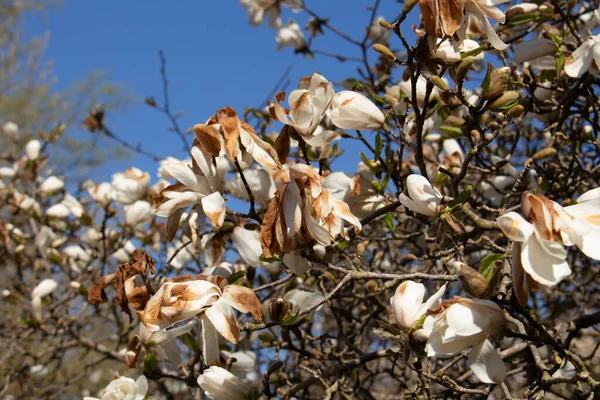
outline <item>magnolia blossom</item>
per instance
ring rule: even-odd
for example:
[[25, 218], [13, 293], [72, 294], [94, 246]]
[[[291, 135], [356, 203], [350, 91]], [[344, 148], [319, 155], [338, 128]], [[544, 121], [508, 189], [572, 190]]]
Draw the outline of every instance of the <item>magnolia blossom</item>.
[[[361, 218], [368, 216], [385, 204], [385, 197], [377, 193], [377, 192], [371, 183], [374, 178], [371, 169], [362, 162], [358, 166], [357, 174], [353, 176], [349, 174], [341, 172], [334, 172], [330, 174], [324, 179], [323, 184], [324, 188], [328, 190], [335, 199], [341, 200], [348, 204], [351, 211], [356, 217]], [[375, 164], [379, 163], [374, 161]]]
[[251, 25], [258, 26], [262, 24], [265, 17], [266, 16], [268, 20], [268, 24], [271, 28], [278, 29], [282, 26], [281, 15], [281, 6], [284, 5], [294, 12], [299, 12], [302, 8], [302, 4], [300, 0], [241, 0], [239, 5], [248, 8], [248, 17], [249, 15]]
[[289, 173], [282, 170], [281, 182], [265, 214], [260, 237], [264, 255], [269, 258], [278, 253], [290, 253], [298, 245], [303, 242], [316, 243], [326, 246], [330, 245], [336, 236], [340, 234], [347, 236], [344, 227], [344, 220], [354, 226], [357, 232], [361, 229], [360, 221], [351, 213], [347, 204], [340, 200], [335, 199], [322, 185], [322, 178], [313, 167], [303, 164], [296, 164], [290, 167]]
[[124, 215], [125, 223], [130, 226], [134, 227], [152, 222], [155, 214], [151, 204], [149, 202], [142, 200], [138, 200], [132, 204], [124, 207]]
[[[155, 354], [159, 360], [167, 360], [176, 367], [182, 364], [181, 351], [175, 339], [191, 331], [197, 325], [197, 321], [191, 321], [183, 325], [169, 329], [151, 332], [142, 324], [139, 325], [139, 331], [138, 338], [142, 344], [151, 344], [153, 354]], [[132, 354], [128, 352], [128, 363], [131, 365], [136, 363], [132, 362], [137, 358], [137, 353]]]
[[278, 93], [275, 98], [275, 103], [270, 106], [270, 112], [273, 118], [277, 119], [283, 123], [291, 126], [301, 135], [306, 138], [311, 137], [325, 116], [334, 98], [334, 91], [332, 83], [320, 74], [316, 73], [310, 77], [303, 77], [300, 81], [297, 89], [291, 92], [288, 98], [290, 110], [284, 108], [279, 104], [285, 97], [285, 92]]
[[498, 50], [503, 50], [508, 46], [502, 42], [488, 20], [490, 18], [501, 23], [505, 23], [505, 14], [498, 8], [494, 6], [508, 1], [509, 0], [454, 0], [450, 1], [430, 0], [420, 0], [419, 4], [426, 29], [432, 38], [442, 38], [446, 36], [458, 37], [459, 44], [465, 37], [468, 26], [469, 18], [476, 18], [483, 27], [491, 45]]
[[66, 218], [70, 215], [79, 218], [84, 214], [85, 210], [81, 203], [71, 195], [67, 193], [61, 202], [54, 205], [50, 207], [46, 210], [46, 215], [53, 218], [62, 219]]
[[555, 42], [549, 39], [543, 38], [539, 38], [522, 42], [514, 47], [514, 56], [513, 60], [517, 63], [522, 63], [540, 58], [546, 56], [554, 56], [558, 48]]
[[301, 50], [306, 48], [306, 43], [304, 35], [299, 25], [293, 20], [289, 20], [287, 25], [282, 26], [279, 30], [275, 38], [278, 45], [278, 50], [281, 50], [286, 47], [291, 47], [297, 50]]
[[131, 167], [124, 172], [113, 174], [112, 179], [112, 198], [118, 203], [122, 205], [129, 205], [140, 199], [144, 198], [148, 190], [150, 177], [147, 172], [143, 172], [135, 167]]
[[335, 95], [332, 104], [332, 108], [328, 114], [333, 124], [342, 129], [365, 130], [374, 130], [379, 128], [384, 125], [385, 117], [381, 110], [365, 96], [359, 93], [352, 91], [341, 91]]
[[100, 398], [90, 397], [84, 397], [83, 400], [144, 400], [148, 389], [148, 384], [145, 376], [141, 375], [135, 382], [132, 378], [124, 377], [119, 377], [110, 382], [108, 386], [103, 391]]
[[45, 194], [48, 194], [57, 192], [63, 189], [65, 185], [63, 180], [55, 176], [50, 176], [44, 180], [40, 186], [40, 191]]
[[35, 321], [41, 321], [41, 301], [42, 297], [46, 296], [53, 292], [58, 287], [58, 283], [52, 279], [44, 279], [33, 289], [31, 293], [32, 317]]
[[[416, 99], [418, 107], [423, 107], [425, 103], [425, 99], [427, 91], [427, 80], [424, 76], [420, 75], [417, 80], [415, 85]], [[406, 96], [407, 100], [411, 102], [413, 101], [412, 92], [412, 80], [403, 81], [398, 84], [399, 88]], [[429, 97], [429, 101], [439, 99], [439, 90], [437, 87], [433, 87]]]
[[[438, 47], [431, 53], [431, 58], [449, 63], [459, 62], [463, 60], [461, 53], [466, 53], [474, 50], [480, 47], [479, 43], [470, 39], [464, 39], [456, 49], [454, 45], [450, 40], [438, 39]], [[482, 61], [484, 58], [484, 51], [481, 51], [480, 53], [474, 56], [465, 57], [475, 60], [473, 61]]]
[[372, 25], [368, 29], [368, 38], [372, 43], [376, 43], [385, 45], [388, 43], [391, 30], [380, 25], [379, 22], [385, 19], [381, 16], [379, 16], [373, 21]]
[[447, 286], [443, 286], [424, 303], [423, 300], [425, 293], [425, 285], [411, 281], [405, 281], [398, 286], [394, 295], [390, 299], [396, 323], [402, 328], [407, 329], [411, 329], [427, 311], [438, 306]]
[[[166, 282], [161, 287], [147, 302], [143, 311], [137, 311], [138, 316], [148, 331], [154, 332], [172, 325], [177, 322], [190, 319], [200, 314], [205, 337], [205, 357], [209, 358], [206, 353], [218, 348], [218, 337], [206, 331], [210, 329], [218, 331], [224, 338], [233, 343], [237, 343], [240, 334], [240, 330], [233, 312], [233, 307], [241, 312], [251, 312], [255, 319], [260, 321], [262, 317], [262, 308], [254, 292], [248, 288], [236, 285], [227, 285], [226, 279], [212, 275], [209, 280], [202, 279], [179, 282]], [[207, 335], [211, 340], [207, 339]]]
[[437, 188], [433, 187], [427, 179], [420, 175], [412, 174], [407, 177], [406, 185], [409, 196], [407, 196], [403, 193], [400, 194], [399, 199], [402, 204], [414, 212], [431, 217], [436, 217], [442, 210], [442, 205], [443, 197]]
[[41, 149], [41, 142], [35, 139], [28, 142], [25, 147], [25, 153], [28, 159], [31, 160], [35, 160], [39, 157]]
[[72, 270], [78, 273], [88, 266], [92, 260], [92, 254], [91, 250], [85, 249], [78, 245], [69, 245], [62, 249], [62, 254], [66, 257], [70, 267]]
[[440, 357], [444, 358], [453, 357], [467, 348], [472, 347], [468, 357], [471, 370], [483, 383], [495, 383], [499, 384], [506, 378], [506, 368], [500, 356], [488, 338], [496, 335], [505, 323], [505, 317], [501, 308], [492, 301], [487, 300], [453, 297], [455, 299], [444, 301], [438, 309], [430, 311], [423, 324], [423, 328], [428, 334], [426, 349], [428, 357]]
[[96, 184], [88, 189], [88, 192], [91, 198], [98, 203], [103, 205], [109, 203], [111, 199], [112, 188], [110, 183], [105, 182], [100, 184]]
[[597, 244], [600, 239], [600, 192], [592, 190], [578, 198], [578, 204], [563, 207], [541, 195], [533, 195], [527, 191], [523, 194], [521, 204], [524, 217], [513, 211], [498, 217], [498, 223], [505, 235], [513, 241], [513, 278], [515, 282], [515, 292], [520, 302], [525, 303], [527, 299], [527, 275], [537, 282], [549, 286], [557, 284], [572, 272], [566, 259], [567, 253], [564, 246], [576, 245], [586, 256], [600, 261], [600, 248]]
[[600, 71], [600, 35], [588, 37], [580, 47], [578, 48], [566, 59], [564, 67], [565, 73], [572, 78], [580, 78], [585, 72], [589, 72], [594, 75], [598, 74]]
[[[266, 207], [275, 193], [275, 183], [269, 172], [264, 169], [251, 169], [244, 171], [244, 176], [249, 187], [254, 197], [255, 202], [260, 205]], [[242, 200], [249, 201], [248, 192], [239, 174], [237, 174], [232, 179], [227, 180], [227, 187], [229, 192], [234, 196]]]
[[2, 132], [7, 136], [13, 140], [14, 140], [18, 139], [19, 135], [19, 126], [15, 123], [11, 121], [8, 121], [3, 124], [2, 128]]
[[198, 383], [208, 398], [212, 400], [246, 400], [250, 389], [245, 382], [225, 369], [217, 366], [212, 366], [204, 371], [198, 378]]

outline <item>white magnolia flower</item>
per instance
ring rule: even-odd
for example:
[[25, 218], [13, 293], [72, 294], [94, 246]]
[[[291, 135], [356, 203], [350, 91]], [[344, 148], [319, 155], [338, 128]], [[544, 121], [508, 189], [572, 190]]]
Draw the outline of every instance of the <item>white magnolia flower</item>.
[[[507, 2], [511, 0], [465, 0], [464, 5], [464, 10], [467, 20], [472, 17], [478, 20], [481, 25], [484, 29], [490, 43], [494, 48], [501, 51], [506, 49], [509, 46], [501, 40], [495, 30], [491, 25], [488, 18], [496, 21], [500, 23], [504, 23], [506, 18], [503, 11], [495, 6]], [[458, 33], [459, 37], [464, 38], [469, 23], [465, 23]]]
[[300, 50], [306, 47], [306, 43], [303, 32], [302, 32], [300, 27], [294, 20], [289, 20], [287, 25], [283, 26], [279, 29], [277, 34], [275, 38], [278, 45], [278, 50], [281, 50], [285, 47], [291, 47], [296, 50]]
[[580, 78], [585, 72], [589, 72], [594, 75], [598, 74], [600, 71], [600, 35], [596, 36], [592, 36], [587, 38], [582, 45], [578, 48], [566, 59], [564, 67], [565, 73], [572, 78]]
[[256, 355], [253, 351], [249, 350], [245, 350], [237, 351], [233, 353], [225, 350], [221, 352], [226, 358], [230, 360], [231, 364], [230, 370], [232, 374], [236, 375], [243, 372], [246, 373], [254, 371], [256, 366]]
[[426, 317], [423, 328], [428, 335], [426, 349], [428, 357], [437, 357], [446, 358], [454, 356], [467, 348], [472, 347], [468, 357], [471, 370], [483, 383], [495, 383], [499, 384], [506, 378], [506, 368], [500, 356], [488, 338], [498, 333], [505, 323], [505, 317], [501, 308], [492, 301], [456, 297], [443, 303], [437, 313]]
[[[427, 80], [424, 76], [420, 75], [417, 80], [415, 85], [416, 91], [416, 95], [417, 107], [424, 107], [425, 98], [427, 91]], [[412, 84], [411, 79], [407, 81], [403, 81], [398, 84], [400, 90], [405, 93], [406, 97], [410, 103], [412, 100]], [[429, 97], [429, 101], [439, 99], [439, 89], [434, 86]]]
[[212, 400], [246, 400], [250, 389], [245, 382], [225, 369], [217, 366], [212, 366], [204, 371], [203, 374], [198, 377], [198, 383], [208, 398]]
[[[459, 62], [463, 60], [461, 53], [464, 53], [472, 51], [480, 47], [479, 43], [470, 39], [464, 39], [457, 49], [451, 41], [452, 40], [438, 39], [438, 47], [431, 53], [431, 58], [434, 59], [449, 63]], [[466, 58], [471, 58], [475, 61], [482, 61], [484, 58], [484, 51], [482, 51], [475, 56], [470, 56]]]
[[[257, 321], [262, 319], [262, 308], [252, 289], [237, 285], [227, 285], [227, 280], [216, 276], [214, 281], [219, 282], [220, 286], [208, 280], [195, 280], [180, 282], [166, 282], [161, 287], [148, 301], [143, 311], [137, 311], [138, 316], [148, 331], [152, 332], [164, 329], [178, 322], [190, 319], [200, 314], [202, 323], [203, 335], [211, 335], [214, 330], [214, 340], [206, 340], [207, 347], [212, 346], [211, 352], [218, 348], [218, 331], [225, 339], [236, 344], [241, 332], [233, 311], [233, 307], [241, 312], [251, 312]], [[210, 359], [205, 352], [205, 357]]]
[[16, 168], [12, 167], [4, 166], [6, 167], [0, 167], [0, 179], [4, 179], [11, 178], [15, 176], [17, 171]]
[[600, 239], [600, 223], [598, 217], [600, 213], [600, 198], [597, 191], [590, 191], [579, 198], [580, 202], [574, 205], [563, 207], [541, 195], [533, 195], [528, 192], [524, 193], [522, 199], [522, 210], [526, 218], [515, 212], [510, 212], [501, 216], [497, 220], [504, 234], [513, 241], [513, 254], [517, 255], [513, 263], [513, 279], [519, 282], [515, 286], [521, 291], [516, 293], [520, 302], [526, 302], [527, 294], [525, 279], [525, 273], [538, 282], [546, 286], [552, 286], [557, 284], [572, 272], [566, 258], [568, 253], [564, 247], [575, 245], [587, 256], [596, 260], [600, 260], [600, 248], [597, 244]]
[[316, 73], [309, 77], [303, 77], [300, 81], [297, 89], [291, 92], [287, 99], [291, 110], [284, 109], [279, 103], [285, 98], [285, 92], [277, 94], [275, 98], [275, 103], [270, 106], [270, 111], [273, 117], [283, 123], [291, 126], [301, 135], [307, 138], [314, 135], [319, 125], [325, 116], [334, 96], [333, 84], [320, 74]]
[[31, 291], [32, 316], [35, 321], [41, 321], [41, 303], [42, 297], [46, 296], [53, 292], [58, 287], [58, 283], [52, 279], [44, 279]]
[[19, 135], [19, 128], [17, 124], [11, 121], [10, 121], [3, 123], [2, 129], [3, 133], [8, 137], [14, 140], [18, 139]]
[[441, 211], [441, 205], [443, 197], [437, 188], [433, 187], [425, 177], [416, 174], [412, 174], [407, 177], [406, 185], [409, 196], [407, 196], [403, 193], [400, 194], [399, 199], [402, 204], [414, 212], [431, 217], [437, 216]]
[[[152, 343], [152, 352], [156, 355], [159, 360], [168, 360], [173, 365], [177, 367], [182, 364], [181, 351], [175, 339], [189, 332], [198, 325], [196, 321], [191, 321], [183, 325], [169, 329], [157, 331], [149, 331], [141, 322], [139, 326], [139, 339], [142, 344]], [[136, 355], [130, 355], [135, 357]]]
[[120, 264], [129, 262], [132, 256], [136, 249], [135, 246], [131, 240], [127, 240], [122, 247], [110, 255]]
[[162, 160], [160, 162], [157, 175], [162, 179], [167, 180], [175, 179], [168, 171], [165, 167], [166, 164], [175, 163], [180, 163], [184, 165], [190, 166], [193, 164], [191, 159], [180, 160], [174, 157], [169, 156]]
[[135, 167], [131, 167], [124, 172], [113, 174], [111, 187], [112, 191], [111, 195], [113, 200], [122, 205], [128, 205], [145, 197], [148, 190], [150, 177], [147, 172], [143, 172]]
[[28, 142], [25, 147], [25, 153], [28, 159], [31, 160], [35, 160], [39, 157], [41, 149], [41, 142], [35, 139]]
[[112, 187], [110, 183], [105, 182], [100, 184], [96, 184], [88, 189], [88, 193], [93, 200], [102, 205], [108, 204], [111, 200]]
[[248, 8], [248, 17], [249, 15], [251, 25], [258, 26], [262, 24], [265, 17], [267, 17], [269, 27], [276, 29], [280, 29], [282, 24], [281, 17], [281, 4], [287, 7], [294, 12], [299, 12], [302, 8], [302, 4], [300, 0], [241, 0], [240, 4], [244, 7]]
[[108, 386], [103, 391], [100, 398], [90, 397], [84, 397], [83, 400], [144, 400], [148, 389], [148, 384], [145, 376], [141, 375], [136, 381], [127, 377], [119, 377], [110, 382]]
[[63, 180], [55, 176], [50, 176], [44, 180], [40, 186], [40, 191], [45, 194], [55, 193], [63, 189], [65, 185]]
[[374, 130], [379, 128], [384, 124], [385, 116], [378, 107], [365, 96], [360, 93], [352, 91], [341, 91], [334, 96], [332, 107], [328, 114], [333, 124], [342, 129], [363, 130]]
[[[263, 169], [252, 169], [244, 171], [244, 176], [257, 204], [266, 207], [275, 193], [275, 182], [267, 170]], [[227, 188], [232, 195], [242, 200], [249, 201], [248, 191], [247, 191], [239, 174], [236, 174], [233, 178], [227, 181]]]
[[84, 214], [85, 210], [81, 203], [71, 195], [67, 193], [61, 202], [56, 204], [52, 206], [46, 210], [46, 215], [53, 218], [62, 219], [66, 218], [70, 215], [79, 218]]
[[89, 249], [85, 249], [78, 245], [69, 245], [62, 249], [63, 254], [67, 259], [72, 270], [79, 273], [85, 268], [87, 268], [92, 260], [91, 252]]
[[372, 25], [368, 29], [368, 39], [373, 43], [386, 45], [388, 43], [391, 30], [380, 25], [379, 22], [385, 19], [381, 16], [379, 16], [373, 21]]
[[142, 200], [138, 200], [132, 204], [124, 207], [124, 215], [125, 223], [131, 227], [135, 227], [139, 225], [143, 225], [151, 222], [154, 218], [155, 214], [152, 206], [149, 202]]
[[531, 40], [522, 42], [514, 47], [514, 56], [513, 60], [517, 63], [522, 63], [538, 59], [542, 57], [555, 55], [558, 47], [554, 41], [544, 38], [538, 38]]
[[424, 303], [423, 300], [425, 293], [425, 285], [411, 281], [405, 281], [398, 286], [394, 295], [390, 299], [396, 323], [402, 328], [407, 329], [411, 329], [428, 310], [438, 306], [447, 286], [443, 286]]

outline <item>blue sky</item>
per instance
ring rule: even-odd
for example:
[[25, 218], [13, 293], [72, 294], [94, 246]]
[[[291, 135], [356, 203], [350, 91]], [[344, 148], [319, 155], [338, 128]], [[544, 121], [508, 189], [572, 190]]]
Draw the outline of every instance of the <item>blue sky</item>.
[[[296, 85], [298, 78], [318, 71], [332, 81], [355, 75], [356, 65], [318, 56], [313, 60], [295, 54], [288, 48], [280, 52], [276, 51], [275, 32], [265, 24], [259, 27], [249, 26], [246, 11], [237, 1], [200, 1], [184, 0], [171, 2], [157, 1], [131, 2], [111, 0], [100, 2], [65, 0], [44, 17], [34, 16], [25, 20], [26, 32], [32, 35], [49, 33], [50, 37], [45, 58], [53, 60], [58, 89], [65, 88], [95, 70], [105, 70], [112, 81], [126, 84], [135, 96], [134, 101], [124, 109], [108, 115], [107, 123], [113, 131], [132, 143], [141, 142], [144, 148], [160, 156], [186, 157], [187, 153], [174, 133], [168, 131], [170, 124], [166, 117], [142, 103], [145, 97], [151, 95], [162, 103], [162, 85], [160, 77], [158, 51], [163, 50], [166, 56], [172, 110], [185, 112], [179, 123], [184, 128], [204, 121], [217, 109], [229, 105], [241, 113], [245, 107], [263, 104], [276, 81], [289, 65], [294, 64], [291, 74], [292, 88]], [[333, 16], [331, 23], [361, 41], [369, 16], [370, 1], [314, 0], [306, 3], [322, 17]], [[155, 174], [156, 164], [141, 156], [135, 156], [125, 162], [111, 163], [93, 172], [91, 178], [98, 180], [110, 180], [110, 175], [133, 165]], [[316, 40], [312, 48], [359, 56], [358, 51], [328, 32]], [[392, 0], [383, 0], [378, 13], [392, 21], [398, 14], [401, 8]], [[303, 28], [308, 18], [305, 13], [294, 14], [285, 9], [283, 16], [284, 23], [293, 16]], [[73, 126], [77, 135], [91, 135]], [[355, 169], [356, 163], [343, 167], [349, 172]], [[375, 61], [376, 54], [371, 51], [370, 58]], [[408, 22], [405, 30], [411, 30]]]

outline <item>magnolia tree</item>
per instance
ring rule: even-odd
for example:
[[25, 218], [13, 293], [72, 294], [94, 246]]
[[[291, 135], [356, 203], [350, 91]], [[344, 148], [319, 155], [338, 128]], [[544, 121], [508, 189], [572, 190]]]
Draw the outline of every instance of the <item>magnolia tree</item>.
[[[600, 198], [599, 84], [600, 36], [594, 36], [600, 17], [593, 1], [559, 1], [507, 4], [486, 0], [413, 0], [382, 9], [376, 0], [365, 14], [366, 29], [345, 32], [336, 27], [336, 16], [320, 15], [301, 0], [243, 0], [251, 24], [274, 29], [278, 48], [292, 47], [297, 57], [314, 57], [315, 69], [328, 58], [357, 65], [356, 76], [325, 76], [310, 70], [291, 91], [274, 94], [267, 107], [235, 110], [225, 104], [214, 104], [217, 111], [185, 133], [169, 110], [150, 97], [146, 103], [168, 115], [183, 143], [193, 138], [187, 158], [157, 160], [158, 179], [135, 167], [113, 175], [109, 182], [66, 184], [68, 176], [56, 176], [48, 146], [63, 130], [33, 134], [19, 129], [20, 121], [4, 121], [1, 132], [10, 144], [2, 153], [1, 181], [2, 351], [0, 395], [4, 398], [198, 399], [317, 398], [331, 399], [454, 398], [593, 398], [600, 390], [599, 322]], [[105, 124], [102, 110], [93, 110], [83, 123], [89, 130], [120, 141]], [[322, 35], [348, 42], [349, 55], [323, 49]], [[352, 171], [338, 159], [353, 157]], [[282, 22], [288, 15], [307, 23]]]

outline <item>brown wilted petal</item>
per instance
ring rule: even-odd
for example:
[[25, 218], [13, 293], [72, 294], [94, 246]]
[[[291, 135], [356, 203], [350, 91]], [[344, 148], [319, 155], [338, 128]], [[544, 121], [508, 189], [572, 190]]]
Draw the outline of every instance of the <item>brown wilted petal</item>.
[[293, 128], [288, 125], [284, 125], [282, 129], [275, 142], [274, 147], [277, 153], [279, 160], [283, 162], [286, 160], [290, 151], [290, 136], [288, 131]]
[[141, 349], [141, 343], [139, 338], [136, 334], [130, 341], [127, 347], [126, 356], [126, 360], [129, 368], [135, 368], [137, 363], [138, 356]]
[[197, 124], [193, 128], [196, 139], [194, 142], [194, 146], [198, 146], [202, 151], [211, 155], [214, 157], [218, 157], [221, 150], [221, 137], [218, 129], [215, 125], [211, 125]]
[[439, 14], [443, 30], [446, 35], [452, 36], [462, 24], [464, 20], [464, 0], [438, 0]]
[[223, 296], [227, 299], [230, 305], [239, 311], [245, 313], [250, 312], [257, 321], [262, 321], [262, 306], [255, 293], [252, 289], [243, 286], [235, 285], [227, 285], [223, 292]]
[[219, 333], [227, 340], [235, 344], [239, 340], [240, 329], [233, 312], [232, 308], [223, 297], [216, 302], [211, 305], [206, 311], [205, 314]]

